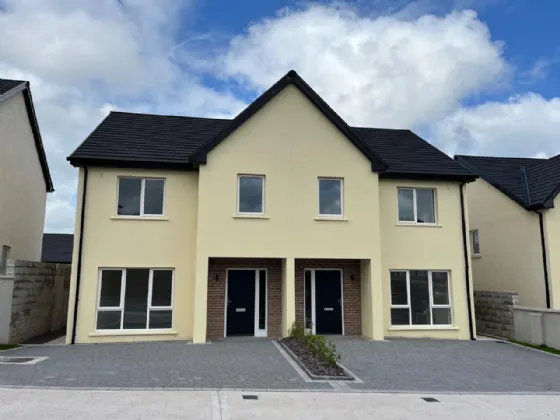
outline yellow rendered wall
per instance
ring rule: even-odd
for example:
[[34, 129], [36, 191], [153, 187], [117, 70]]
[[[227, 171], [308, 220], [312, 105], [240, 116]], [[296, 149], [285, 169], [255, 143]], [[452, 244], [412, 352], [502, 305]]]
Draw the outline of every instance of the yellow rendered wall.
[[[90, 168], [88, 177], [79, 307], [76, 343], [95, 342], [176, 339], [184, 340], [192, 338], [194, 303], [194, 292], [198, 173], [192, 172], [95, 168]], [[131, 268], [135, 267], [154, 268], [174, 268], [174, 286], [173, 333], [164, 335], [145, 333], [130, 335], [125, 331], [106, 334], [99, 336], [95, 335], [96, 304], [97, 300], [98, 272], [100, 267]], [[116, 217], [117, 176], [134, 176], [166, 178], [164, 218], [127, 219]], [[78, 200], [71, 283], [71, 297], [75, 294], [79, 241], [79, 225], [83, 176], [83, 169], [80, 169]], [[72, 330], [73, 302], [71, 298], [68, 328], [68, 342]]]
[[[370, 161], [295, 87], [290, 85], [209, 153], [207, 165], [200, 166], [199, 193], [198, 251], [207, 256], [242, 257], [348, 258], [364, 259], [379, 258], [378, 202], [378, 175], [372, 172]], [[237, 174], [257, 174], [266, 176], [265, 197], [265, 218], [236, 218], [237, 192]], [[344, 220], [314, 220], [318, 215], [318, 177], [344, 177]]]
[[[460, 184], [450, 182], [391, 180], [380, 180], [380, 208], [382, 255], [382, 270], [384, 301], [384, 319], [387, 336], [448, 338], [470, 339], [469, 329], [463, 241], [462, 236], [460, 194]], [[449, 270], [452, 301], [452, 313], [453, 327], [391, 327], [390, 308], [390, 271], [399, 269], [416, 270]], [[398, 208], [397, 187], [436, 188], [437, 226], [419, 225], [401, 225], [398, 221]]]
[[[538, 215], [525, 209], [482, 179], [467, 185], [470, 229], [479, 229], [480, 257], [472, 257], [473, 275], [475, 290], [485, 291], [514, 291], [519, 293], [519, 302], [520, 306], [545, 307], [545, 291], [541, 239]], [[556, 223], [550, 218], [551, 227]]]
[[40, 261], [47, 195], [45, 182], [26, 108], [23, 93], [18, 93], [0, 104], [0, 250], [3, 244], [11, 247], [9, 258], [34, 261]]
[[[554, 201], [554, 208], [544, 211], [543, 210], [544, 218], [545, 235], [547, 247], [547, 262], [549, 269], [549, 280], [551, 307], [554, 309], [560, 309], [560, 196], [557, 196]], [[536, 279], [542, 283], [545, 280]]]

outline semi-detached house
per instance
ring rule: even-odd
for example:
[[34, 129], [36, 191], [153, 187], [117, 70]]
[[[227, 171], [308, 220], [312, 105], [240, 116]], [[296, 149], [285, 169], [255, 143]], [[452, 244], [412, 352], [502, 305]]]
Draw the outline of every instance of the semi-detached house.
[[474, 174], [410, 131], [350, 127], [292, 70], [232, 120], [112, 112], [68, 159], [79, 171], [79, 180], [67, 341], [80, 343], [152, 340], [192, 340], [197, 343], [230, 336], [283, 337], [295, 320], [319, 334], [361, 335], [374, 339], [397, 336], [469, 339], [474, 335], [469, 268], [468, 226], [464, 195], [465, 183], [475, 180]]

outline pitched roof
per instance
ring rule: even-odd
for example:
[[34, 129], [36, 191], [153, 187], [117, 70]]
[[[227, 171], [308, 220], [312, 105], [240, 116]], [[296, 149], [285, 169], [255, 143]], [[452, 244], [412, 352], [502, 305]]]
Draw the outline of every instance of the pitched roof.
[[0, 104], [21, 91], [23, 94], [29, 121], [34, 138], [35, 145], [38, 155], [46, 187], [46, 192], [53, 192], [54, 189], [43, 145], [34, 107], [29, 82], [25, 81], [12, 80], [8, 79], [0, 79]]
[[43, 233], [42, 252], [41, 261], [51, 263], [72, 263], [73, 241], [73, 234], [65, 234]]
[[525, 158], [489, 157], [458, 155], [454, 158], [470, 170], [478, 175], [520, 205], [529, 210], [543, 208], [549, 208], [553, 207], [552, 201], [559, 191], [560, 187], [560, 155], [547, 159]]
[[371, 161], [373, 170], [387, 177], [445, 178], [460, 181], [472, 181], [475, 177], [471, 172], [409, 130], [395, 130], [371, 128], [351, 128], [294, 71], [290, 71], [235, 118], [231, 120], [112, 112], [68, 158], [73, 166], [87, 165], [133, 167], [158, 167], [188, 170], [205, 163], [209, 152], [288, 85], [294, 85]]

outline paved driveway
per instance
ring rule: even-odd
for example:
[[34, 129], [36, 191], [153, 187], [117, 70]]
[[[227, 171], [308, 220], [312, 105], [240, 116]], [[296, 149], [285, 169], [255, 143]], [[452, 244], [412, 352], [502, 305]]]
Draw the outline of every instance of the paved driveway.
[[67, 346], [41, 346], [27, 347], [2, 353], [2, 356], [46, 356], [50, 358], [35, 365], [0, 365], [0, 385], [52, 387], [133, 388], [249, 388], [267, 389], [332, 388], [326, 383], [306, 384], [289, 363], [269, 340], [224, 340], [202, 345], [195, 345], [175, 342], [83, 345]]
[[365, 384], [351, 384], [351, 388], [360, 388], [382, 390], [473, 392], [560, 392], [560, 357], [555, 356], [503, 342], [487, 341], [406, 340], [395, 340], [387, 342], [372, 342], [364, 340], [338, 340], [337, 344], [343, 355], [342, 363], [356, 375], [364, 380]]
[[[307, 383], [269, 340], [223, 340], [204, 345], [195, 345], [176, 342], [27, 347], [2, 353], [2, 356], [45, 356], [49, 358], [35, 365], [0, 365], [0, 385], [15, 386], [80, 388], [182, 388], [269, 389], [317, 389], [334, 390], [330, 383]], [[371, 342], [366, 340], [342, 338], [336, 340], [343, 357], [342, 363], [365, 382], [336, 386], [336, 390], [414, 391], [425, 392], [560, 392], [560, 358], [509, 344], [485, 341], [396, 340], [389, 342]]]

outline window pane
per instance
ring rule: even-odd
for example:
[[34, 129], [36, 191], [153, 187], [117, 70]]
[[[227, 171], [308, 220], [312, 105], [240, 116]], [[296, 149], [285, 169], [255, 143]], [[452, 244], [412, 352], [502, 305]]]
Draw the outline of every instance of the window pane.
[[478, 230], [474, 230], [471, 232], [472, 236], [472, 240], [473, 254], [477, 255], [480, 254], [479, 235], [479, 234]]
[[448, 282], [447, 273], [443, 272], [432, 272], [432, 282], [433, 300], [433, 304], [438, 305], [448, 305], [450, 301], [449, 302], [449, 297]]
[[333, 179], [319, 179], [319, 213], [323, 215], [342, 215], [342, 193], [341, 189], [342, 185], [342, 181]]
[[433, 321], [434, 325], [451, 325], [451, 309], [449, 308], [433, 308]]
[[102, 270], [101, 279], [100, 302], [99, 307], [119, 307], [120, 305], [121, 292], [122, 270]]
[[428, 272], [426, 271], [410, 271], [410, 283], [411, 305], [412, 325], [427, 325], [431, 324]]
[[145, 180], [144, 203], [144, 214], [151, 215], [163, 215], [164, 188], [165, 180], [152, 180], [148, 179]]
[[124, 308], [124, 314], [123, 329], [146, 329], [147, 315], [149, 273], [149, 269], [127, 269], [126, 274], [126, 284]]
[[264, 179], [263, 177], [249, 176], [241, 176], [239, 179], [239, 207], [238, 211], [241, 213], [263, 213], [263, 183]]
[[120, 329], [121, 315], [122, 311], [98, 311], [97, 324], [97, 330], [105, 330]]
[[391, 305], [408, 305], [407, 293], [406, 272], [391, 272]]
[[407, 189], [398, 189], [398, 203], [399, 221], [414, 221], [413, 196], [413, 190]]
[[305, 328], [312, 329], [312, 296], [311, 275], [311, 271], [305, 269], [305, 304], [304, 302], [305, 308]]
[[142, 180], [139, 178], [119, 178], [118, 215], [140, 215], [140, 206], [141, 186]]
[[154, 306], [171, 306], [172, 298], [172, 270], [153, 270], [152, 300], [151, 305]]
[[417, 211], [417, 222], [422, 223], [435, 223], [434, 202], [434, 191], [427, 189], [416, 189]]
[[172, 328], [172, 310], [151, 310], [150, 313], [149, 329], [168, 329]]
[[265, 270], [260, 270], [259, 275], [259, 324], [258, 329], [262, 330], [266, 329], [266, 274]]
[[391, 311], [391, 324], [394, 325], [408, 325], [410, 324], [409, 315], [409, 309], [407, 308], [392, 308]]

